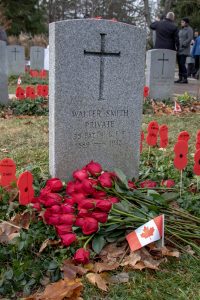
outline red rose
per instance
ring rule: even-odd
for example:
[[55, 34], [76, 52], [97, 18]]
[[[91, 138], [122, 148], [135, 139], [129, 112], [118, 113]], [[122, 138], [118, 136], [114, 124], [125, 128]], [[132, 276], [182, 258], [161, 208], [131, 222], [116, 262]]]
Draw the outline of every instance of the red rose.
[[162, 180], [161, 182], [161, 186], [166, 186], [164, 187], [170, 188], [175, 186], [175, 184], [174, 180], [170, 179], [166, 180]]
[[73, 206], [69, 204], [62, 204], [60, 207], [61, 211], [63, 214], [67, 214], [74, 213], [75, 210]]
[[98, 182], [97, 181], [97, 180], [89, 178], [90, 179], [87, 179], [83, 180], [82, 185], [83, 185], [83, 189], [86, 193], [91, 194], [93, 194], [96, 190], [94, 187], [96, 186]]
[[81, 218], [84, 217], [89, 217], [90, 215], [90, 214], [87, 209], [80, 209], [80, 211], [79, 211], [77, 216]]
[[74, 225], [78, 227], [82, 227], [82, 226], [84, 222], [84, 218], [78, 217], [77, 217], [75, 222]]
[[74, 256], [74, 259], [76, 263], [87, 264], [89, 262], [90, 252], [84, 249], [85, 248], [81, 248], [77, 250]]
[[63, 214], [61, 215], [60, 216], [60, 224], [70, 225], [74, 225], [73, 224], [75, 220], [75, 216], [72, 214]]
[[85, 201], [86, 197], [84, 193], [73, 193], [72, 197], [75, 203], [81, 203], [84, 199]]
[[84, 222], [82, 226], [82, 230], [83, 234], [88, 235], [92, 234], [93, 233], [98, 231], [98, 223], [96, 219], [90, 217], [86, 217], [84, 220]]
[[67, 183], [66, 189], [66, 193], [69, 195], [70, 195], [75, 192], [75, 183], [71, 181]]
[[70, 225], [65, 226], [67, 225], [59, 225], [57, 226], [56, 227], [56, 228], [58, 235], [63, 235], [69, 233], [73, 232], [72, 231], [72, 226]]
[[83, 200], [83, 201], [79, 203], [78, 208], [79, 210], [83, 208], [84, 209], [93, 209], [95, 207], [95, 203], [96, 203], [95, 199], [87, 199]]
[[85, 193], [85, 190], [84, 192], [82, 181], [81, 182], [77, 180], [75, 183], [75, 188], [74, 186], [75, 192], [76, 194], [76, 192], [81, 193]]
[[111, 173], [107, 172], [105, 172], [99, 176], [98, 179], [98, 180], [103, 187], [111, 188], [112, 186], [112, 177], [113, 177]]
[[106, 200], [97, 200], [96, 204], [96, 208], [97, 208], [104, 212], [109, 212], [112, 206], [112, 203], [110, 201]]
[[75, 200], [72, 198], [64, 197], [64, 204], [68, 204], [72, 206], [75, 204]]
[[78, 171], [74, 171], [73, 174], [73, 178], [79, 180], [79, 181], [83, 181], [84, 179], [88, 178], [88, 172], [85, 170], [76, 170]]
[[50, 207], [49, 211], [52, 213], [59, 214], [61, 211], [61, 209], [59, 205], [54, 205]]
[[99, 212], [97, 211], [95, 212], [96, 211], [92, 212], [91, 217], [95, 218], [98, 222], [102, 223], [106, 223], [108, 218], [108, 214], [104, 212]]
[[107, 194], [106, 193], [106, 192], [98, 190], [95, 190], [92, 194], [94, 198], [99, 199], [105, 198]]
[[58, 214], [53, 214], [48, 216], [48, 220], [47, 224], [52, 225], [54, 225], [55, 226], [60, 224], [60, 215]]
[[100, 164], [96, 162], [92, 161], [90, 163], [86, 165], [86, 169], [91, 175], [95, 176], [101, 173], [102, 172], [102, 168]]
[[147, 180], [140, 183], [141, 188], [152, 188], [157, 186], [157, 183], [153, 181], [149, 180]]
[[112, 204], [120, 202], [118, 201], [120, 200], [116, 197], [109, 197], [106, 199], [112, 203]]
[[52, 179], [47, 180], [46, 185], [48, 187], [51, 189], [51, 192], [59, 192], [63, 187], [62, 181], [60, 179], [56, 178], [52, 178]]
[[41, 211], [42, 209], [40, 203], [34, 203], [33, 206], [33, 208], [37, 210], [37, 211]]
[[50, 193], [42, 197], [40, 197], [40, 202], [44, 204], [47, 208], [48, 207], [58, 204], [62, 201], [62, 196], [58, 194], [52, 193]]
[[76, 235], [73, 233], [66, 233], [68, 234], [60, 235], [62, 243], [66, 246], [67, 246], [71, 245], [75, 240], [76, 242]]
[[40, 197], [41, 197], [45, 196], [51, 192], [51, 191], [50, 187], [47, 186], [45, 187], [42, 189], [41, 189], [40, 193]]
[[137, 189], [137, 188], [134, 182], [133, 182], [129, 180], [128, 183], [128, 187], [131, 189]]

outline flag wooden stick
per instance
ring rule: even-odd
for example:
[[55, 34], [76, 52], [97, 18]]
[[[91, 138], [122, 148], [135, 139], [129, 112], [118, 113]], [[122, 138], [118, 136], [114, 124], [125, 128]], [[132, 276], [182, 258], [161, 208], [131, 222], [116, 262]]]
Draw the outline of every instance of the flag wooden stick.
[[181, 197], [182, 191], [183, 177], [183, 170], [181, 170], [180, 179], [180, 199]]

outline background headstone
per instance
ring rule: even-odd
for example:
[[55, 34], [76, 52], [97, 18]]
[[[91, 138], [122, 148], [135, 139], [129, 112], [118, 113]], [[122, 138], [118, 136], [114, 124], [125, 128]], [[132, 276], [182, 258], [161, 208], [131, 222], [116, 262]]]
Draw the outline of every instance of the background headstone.
[[30, 69], [33, 70], [40, 70], [44, 69], [44, 50], [46, 50], [42, 47], [37, 46], [33, 46], [32, 48], [31, 46], [30, 53]]
[[141, 120], [143, 98], [145, 55], [146, 35], [143, 29], [122, 23], [105, 20], [88, 20], [68, 20], [50, 24], [50, 108], [49, 127], [50, 142], [49, 140], [50, 171], [51, 175], [61, 178], [70, 178], [72, 173], [75, 169], [80, 168], [92, 160], [98, 161], [105, 169], [112, 170], [119, 167], [130, 177], [138, 175]]
[[45, 70], [49, 70], [49, 46], [47, 46], [46, 50], [45, 48], [44, 61], [44, 68]]
[[7, 46], [7, 65], [8, 75], [19, 75], [25, 73], [25, 51], [23, 46], [13, 45], [9, 45], [11, 46]]
[[147, 69], [146, 80], [146, 84], [149, 88], [150, 93], [149, 94], [150, 98], [157, 99], [167, 99], [171, 97], [173, 93], [174, 81], [175, 70], [176, 58], [176, 52], [172, 50], [164, 49], [155, 49], [147, 51], [146, 62]]
[[7, 50], [6, 52], [7, 47], [5, 42], [4, 41], [0, 41], [0, 104], [6, 104], [9, 102], [8, 95], [8, 84], [7, 71], [7, 67], [6, 63], [7, 59]]

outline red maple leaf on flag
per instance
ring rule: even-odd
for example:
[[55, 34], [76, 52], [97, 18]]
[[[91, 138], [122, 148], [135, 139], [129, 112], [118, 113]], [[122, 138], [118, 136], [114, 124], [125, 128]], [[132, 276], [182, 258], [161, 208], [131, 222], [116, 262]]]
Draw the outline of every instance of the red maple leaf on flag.
[[152, 227], [148, 228], [150, 227], [144, 226], [143, 233], [141, 235], [142, 238], [148, 238], [152, 236], [153, 236], [155, 229]]

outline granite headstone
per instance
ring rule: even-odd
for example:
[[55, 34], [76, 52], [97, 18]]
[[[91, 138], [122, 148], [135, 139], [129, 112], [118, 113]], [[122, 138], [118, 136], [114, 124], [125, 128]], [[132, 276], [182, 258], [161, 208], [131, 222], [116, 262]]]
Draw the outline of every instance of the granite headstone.
[[57, 22], [50, 24], [50, 94], [49, 107], [50, 111], [49, 122], [49, 156], [50, 172], [52, 176], [68, 179], [74, 170], [80, 168], [92, 160], [100, 162], [104, 169], [112, 170], [119, 167], [129, 178], [138, 175], [140, 135], [143, 98], [145, 56], [146, 34], [143, 29], [122, 23], [105, 20], [88, 20], [69, 20]]
[[42, 47], [36, 46], [32, 46], [30, 50], [30, 66], [31, 70], [40, 70], [44, 69], [44, 50], [46, 50]]
[[176, 52], [172, 50], [164, 49], [155, 49], [147, 51], [146, 61], [147, 71], [146, 80], [146, 84], [149, 88], [150, 93], [149, 94], [150, 97], [156, 100], [168, 99], [172, 97], [173, 92], [174, 82], [175, 69], [176, 59]]
[[6, 62], [7, 60], [7, 47], [5, 42], [4, 41], [0, 41], [0, 104], [4, 104], [4, 105], [8, 103], [9, 102], [8, 97], [8, 85], [7, 68]]
[[25, 50], [23, 46], [15, 45], [10, 45], [8, 46], [7, 47], [7, 65], [8, 75], [19, 75], [25, 73]]

